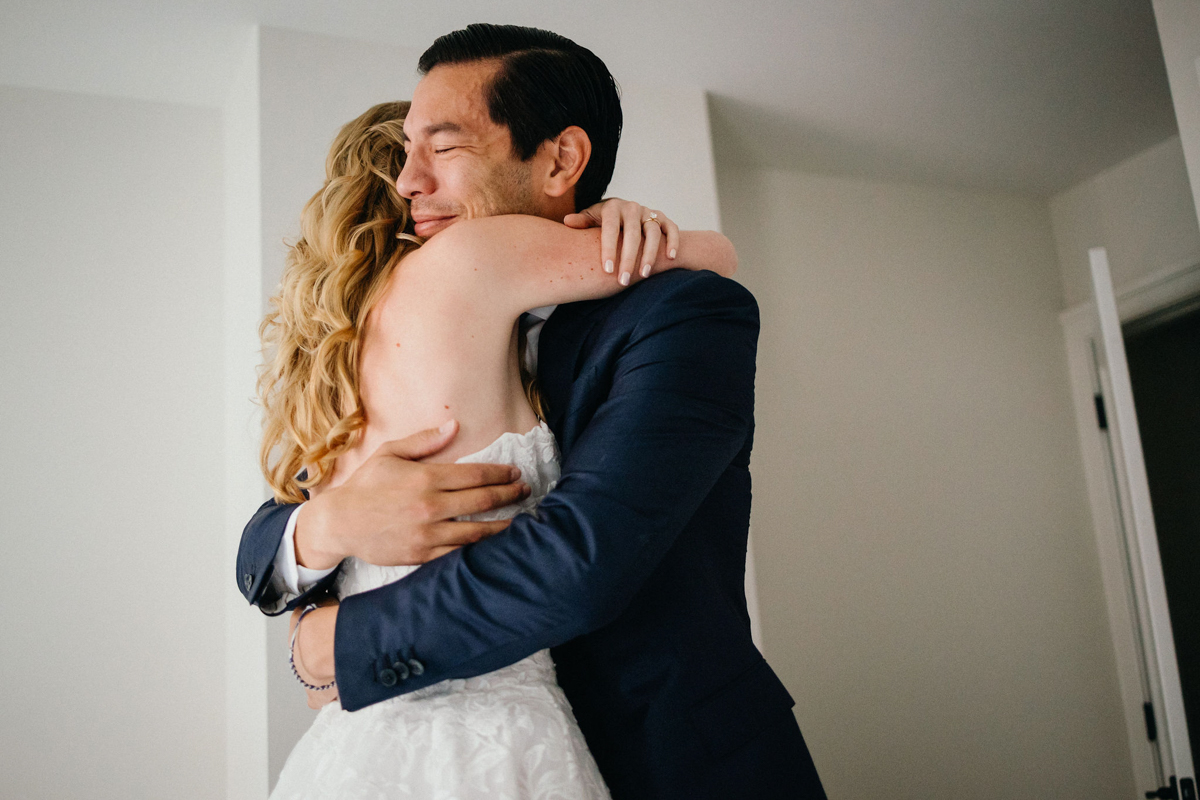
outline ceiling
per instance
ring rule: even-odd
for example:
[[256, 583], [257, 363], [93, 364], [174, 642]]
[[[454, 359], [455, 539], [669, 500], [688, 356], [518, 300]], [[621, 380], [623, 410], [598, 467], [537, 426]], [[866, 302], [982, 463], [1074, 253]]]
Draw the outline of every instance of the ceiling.
[[744, 0], [740, 2], [521, 1], [503, 3], [457, 0], [418, 4], [383, 0], [58, 0], [0, 0], [0, 83], [218, 106], [228, 87], [239, 28], [256, 23], [424, 49], [436, 36], [474, 21], [510, 22], [554, 29], [589, 47], [606, 60], [619, 81], [699, 86], [710, 91], [718, 158], [730, 163], [868, 176], [1046, 196], [1058, 192], [1176, 133], [1176, 125], [1150, 0]]

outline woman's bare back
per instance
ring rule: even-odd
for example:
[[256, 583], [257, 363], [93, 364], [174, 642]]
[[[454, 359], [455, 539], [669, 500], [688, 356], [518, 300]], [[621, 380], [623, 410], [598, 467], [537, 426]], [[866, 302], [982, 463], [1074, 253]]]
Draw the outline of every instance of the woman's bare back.
[[[624, 288], [599, 267], [599, 229], [577, 230], [535, 217], [505, 216], [458, 222], [400, 261], [367, 321], [360, 364], [360, 390], [367, 422], [358, 444], [339, 456], [328, 486], [340, 484], [382, 444], [455, 419], [460, 431], [450, 446], [427, 460], [449, 462], [482, 449], [506, 432], [526, 433], [539, 423], [525, 395], [518, 366], [517, 323], [523, 311], [540, 306], [610, 296]], [[656, 271], [674, 267], [709, 268], [729, 274], [736, 268], [736, 257], [726, 239], [710, 232], [683, 232], [677, 260], [660, 257]]]

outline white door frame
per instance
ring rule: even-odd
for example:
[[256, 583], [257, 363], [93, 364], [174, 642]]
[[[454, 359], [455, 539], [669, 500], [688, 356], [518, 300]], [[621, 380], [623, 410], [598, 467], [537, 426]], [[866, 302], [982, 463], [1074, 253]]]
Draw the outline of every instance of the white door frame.
[[[1110, 394], [1100, 383], [1096, 348], [1102, 347], [1095, 304], [1090, 302], [1072, 307], [1060, 315], [1067, 352], [1069, 373], [1086, 482], [1099, 556], [1137, 796], [1142, 797], [1144, 791], [1164, 785], [1166, 778], [1159, 774], [1156, 746], [1147, 740], [1143, 703], [1148, 696], [1157, 710], [1159, 728], [1163, 726], [1161, 688], [1156, 670], [1147, 670], [1143, 649], [1147, 640], [1139, 632], [1150, 627], [1148, 618], [1133, 598], [1143, 589], [1135, 560], [1131, 565], [1129, 543], [1124, 538], [1117, 497], [1117, 484], [1105, 438], [1097, 423], [1096, 394]], [[1125, 322], [1162, 309], [1200, 293], [1200, 252], [1193, 257], [1116, 290], [1119, 318]]]

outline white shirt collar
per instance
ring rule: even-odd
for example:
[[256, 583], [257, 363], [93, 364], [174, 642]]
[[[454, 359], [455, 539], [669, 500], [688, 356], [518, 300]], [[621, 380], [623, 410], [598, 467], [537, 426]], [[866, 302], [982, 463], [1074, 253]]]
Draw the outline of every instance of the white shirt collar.
[[528, 314], [544, 321], [548, 319], [557, 307], [557, 305], [549, 305], [532, 309], [526, 312]]

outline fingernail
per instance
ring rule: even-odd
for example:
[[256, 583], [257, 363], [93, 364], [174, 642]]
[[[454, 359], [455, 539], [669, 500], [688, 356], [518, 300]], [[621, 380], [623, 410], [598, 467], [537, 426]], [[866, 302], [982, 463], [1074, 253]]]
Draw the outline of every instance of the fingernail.
[[671, 249], [669, 252], [669, 258], [673, 259], [675, 258], [677, 253], [676, 249]]
[[604, 265], [604, 268], [607, 273], [612, 273], [614, 270], [614, 262], [611, 260], [607, 260]]
[[619, 283], [623, 286], [628, 286], [630, 282], [631, 278], [630, 273], [623, 273], [619, 277]]
[[646, 264], [643, 268], [641, 273], [643, 278], [649, 277], [651, 273], [651, 264]]
[[520, 469], [516, 467], [510, 467], [510, 479], [513, 481], [520, 479], [522, 474]]
[[522, 484], [522, 494], [525, 496], [529, 496], [532, 492], [531, 486], [527, 484]]
[[455, 419], [450, 419], [442, 424], [438, 429], [439, 433], [446, 433], [450, 432], [453, 428], [455, 423]]

